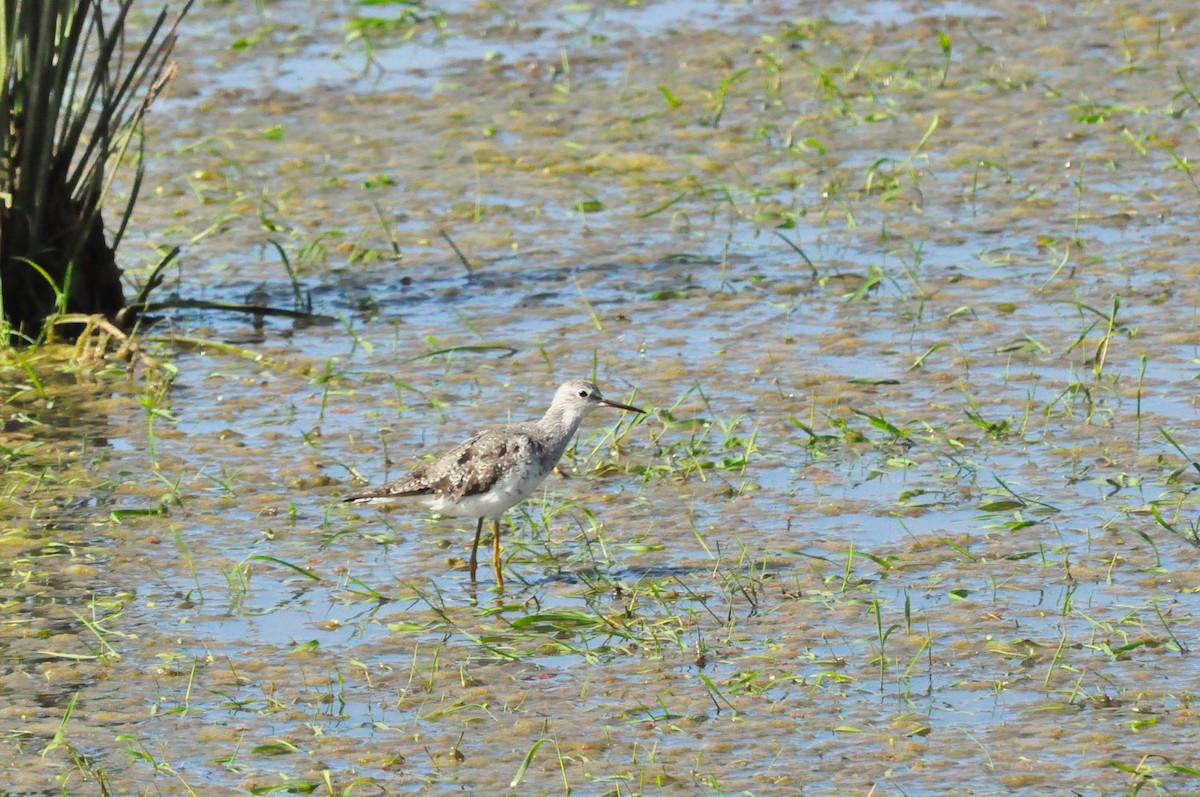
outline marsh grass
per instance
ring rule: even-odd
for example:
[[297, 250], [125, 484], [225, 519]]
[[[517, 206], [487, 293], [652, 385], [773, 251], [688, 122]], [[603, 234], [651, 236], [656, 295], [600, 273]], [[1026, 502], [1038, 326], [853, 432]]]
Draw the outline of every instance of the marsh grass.
[[[415, 209], [374, 248], [435, 263], [398, 286], [393, 261], [356, 259], [362, 233], [306, 228], [292, 200], [254, 184], [275, 161], [222, 164], [193, 223], [244, 224], [275, 262], [277, 239], [292, 267], [272, 276], [289, 302], [309, 268], [331, 268], [369, 299], [340, 326], [257, 343], [198, 342], [195, 358], [237, 409], [191, 399], [128, 398], [154, 448], [172, 513], [101, 522], [105, 562], [64, 528], [91, 511], [57, 500], [95, 482], [20, 439], [3, 441], [24, 531], [6, 532], [5, 609], [60, 667], [19, 676], [63, 687], [24, 742], [35, 753], [62, 732], [43, 765], [117, 783], [110, 790], [362, 793], [409, 789], [547, 793], [930, 793], [946, 788], [1043, 792], [1068, 782], [1092, 793], [1190, 793], [1200, 778], [1185, 753], [1194, 693], [1189, 680], [1199, 477], [1187, 393], [1195, 367], [1185, 263], [1148, 215], [1166, 208], [1151, 193], [1098, 187], [1125, 178], [1187, 203], [1189, 175], [1148, 138], [1176, 123], [1166, 111], [1102, 95], [1082, 102], [1024, 77], [1016, 36], [1100, 95], [1109, 89], [1070, 68], [1076, 58], [1109, 58], [1130, 81], [1171, 50], [1129, 40], [1063, 55], [1051, 18], [1033, 25], [1023, 10], [999, 26], [937, 20], [890, 27], [806, 20], [745, 36], [657, 38], [655, 52], [687, 54], [626, 70], [616, 93], [577, 50], [552, 90], [500, 69], [494, 106], [474, 82], [470, 98], [405, 96], [406, 112], [440, 130], [425, 182], [403, 187], [437, 210]], [[458, 523], [406, 513], [352, 516], [335, 499], [357, 471], [395, 466], [433, 443], [479, 393], [589, 368], [630, 381], [655, 413], [585, 434], [538, 497], [510, 515], [503, 530], [509, 587], [468, 589], [455, 565], [470, 538]], [[361, 186], [384, 170], [400, 189], [406, 170], [371, 159], [348, 166], [365, 130], [357, 114], [338, 145], [339, 122], [324, 120], [318, 152], [340, 151], [339, 176], [366, 225], [378, 230], [384, 185]], [[132, 583], [145, 567], [158, 574], [122, 604], [70, 593], [70, 636], [26, 605], [88, 577], [87, 565]], [[117, 681], [141, 685], [128, 734], [94, 727], [88, 713]], [[36, 415], [63, 393], [32, 361], [14, 370], [11, 407]], [[152, 470], [143, 448], [135, 458], [114, 450], [95, 469], [127, 485]], [[433, 280], [428, 272], [457, 264], [435, 231], [448, 228], [475, 275], [461, 282]], [[521, 197], [532, 174], [544, 203], [496, 210], [493, 182]], [[1124, 24], [1099, 7], [1077, 17], [1098, 41]], [[267, 103], [253, 113], [254, 141], [280, 148], [304, 126], [289, 118], [283, 139], [262, 139]], [[1038, 109], [1049, 133], [1029, 148], [1028, 124], [1008, 121]], [[522, 305], [524, 268], [535, 269], [544, 302]], [[579, 158], [637, 149], [624, 171]], [[1107, 228], [1108, 210], [1136, 209], [1142, 226]], [[104, 666], [109, 676], [54, 681], [67, 667]], [[215, 447], [213, 428], [237, 430], [246, 447]], [[158, 550], [140, 536], [154, 530], [177, 543]], [[396, 163], [418, 151], [395, 136]], [[322, 193], [337, 185], [314, 159]], [[318, 239], [330, 260], [300, 254]], [[1132, 268], [1127, 249], [1155, 250]], [[255, 441], [255, 412], [273, 436]], [[452, 300], [456, 318], [427, 309]], [[518, 243], [529, 261], [503, 261]]]
[[[0, 236], [4, 246], [0, 262], [4, 319], [10, 336], [29, 342], [45, 337], [45, 320], [64, 313], [97, 314], [114, 320], [125, 303], [115, 256], [138, 197], [143, 168], [140, 147], [144, 115], [172, 75], [169, 61], [179, 21], [189, 8], [189, 1], [171, 23], [166, 8], [151, 23], [138, 44], [130, 46], [126, 37], [133, 0], [120, 0], [107, 9], [98, 3], [75, 0], [8, 3], [3, 13], [3, 90], [0, 94], [0, 146], [5, 202], [0, 207]], [[111, 194], [114, 172], [128, 157], [136, 162], [133, 186], [122, 205]], [[106, 206], [117, 209], [111, 243], [106, 241], [101, 213]]]

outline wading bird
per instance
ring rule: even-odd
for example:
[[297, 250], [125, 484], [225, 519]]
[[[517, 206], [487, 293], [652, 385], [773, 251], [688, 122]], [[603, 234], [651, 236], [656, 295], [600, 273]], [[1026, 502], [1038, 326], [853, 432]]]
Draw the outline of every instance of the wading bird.
[[515, 423], [482, 431], [435, 459], [418, 464], [409, 474], [378, 487], [354, 493], [343, 500], [349, 503], [379, 505], [383, 504], [416, 503], [444, 515], [478, 518], [469, 564], [470, 582], [476, 581], [477, 553], [484, 520], [491, 519], [493, 527], [493, 567], [497, 584], [503, 586], [500, 556], [500, 520], [505, 511], [530, 497], [559, 461], [584, 417], [602, 406], [643, 414], [644, 410], [605, 399], [595, 384], [582, 380], [570, 380], [559, 386], [545, 415], [536, 422]]

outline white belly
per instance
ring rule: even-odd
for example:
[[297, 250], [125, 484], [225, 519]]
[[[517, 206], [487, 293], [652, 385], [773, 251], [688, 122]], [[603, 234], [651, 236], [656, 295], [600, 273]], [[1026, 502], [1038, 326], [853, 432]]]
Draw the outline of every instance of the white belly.
[[537, 474], [534, 467], [514, 468], [494, 485], [489, 491], [453, 499], [447, 496], [434, 496], [425, 498], [422, 503], [433, 511], [449, 516], [499, 519], [505, 511], [530, 497], [545, 478], [545, 474]]

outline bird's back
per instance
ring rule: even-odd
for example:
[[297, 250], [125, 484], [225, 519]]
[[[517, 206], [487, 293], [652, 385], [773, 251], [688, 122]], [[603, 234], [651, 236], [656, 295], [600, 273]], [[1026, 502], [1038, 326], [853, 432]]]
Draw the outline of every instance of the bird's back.
[[375, 504], [419, 500], [437, 511], [450, 514], [475, 514], [464, 510], [477, 504], [467, 499], [491, 494], [492, 503], [512, 506], [530, 495], [554, 463], [545, 464], [546, 446], [539, 441], [535, 423], [518, 423], [481, 431], [436, 459], [421, 462], [408, 474], [379, 487], [356, 493], [345, 499], [350, 502]]

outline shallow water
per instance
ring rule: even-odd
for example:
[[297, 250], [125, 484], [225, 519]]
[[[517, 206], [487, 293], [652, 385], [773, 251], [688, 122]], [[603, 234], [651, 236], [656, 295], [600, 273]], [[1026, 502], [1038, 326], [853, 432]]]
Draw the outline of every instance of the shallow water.
[[[1197, 787], [1191, 665], [1196, 603], [1196, 305], [1190, 230], [1198, 195], [1183, 166], [1197, 105], [1184, 83], [1200, 42], [1193, 13], [1176, 3], [1039, 11], [1022, 4], [811, 6], [681, 3], [427, 7], [365, 49], [347, 21], [406, 9], [288, 0], [253, 9], [199, 6], [179, 46], [180, 79], [148, 131], [146, 193], [122, 256], [135, 282], [159, 257], [153, 247], [186, 244], [160, 295], [293, 306], [295, 291], [272, 241], [280, 243], [323, 324], [191, 310], [166, 311], [151, 335], [179, 373], [167, 395], [135, 376], [37, 360], [41, 390], [16, 366], [5, 377], [4, 631], [1, 792], [163, 794], [288, 791], [666, 794], [928, 793], [1189, 792]], [[608, 395], [654, 409], [645, 419], [596, 414], [540, 498], [511, 513], [504, 532], [507, 589], [466, 585], [467, 522], [344, 507], [338, 500], [362, 479], [377, 484], [484, 425], [539, 415], [558, 381], [594, 374]]]

